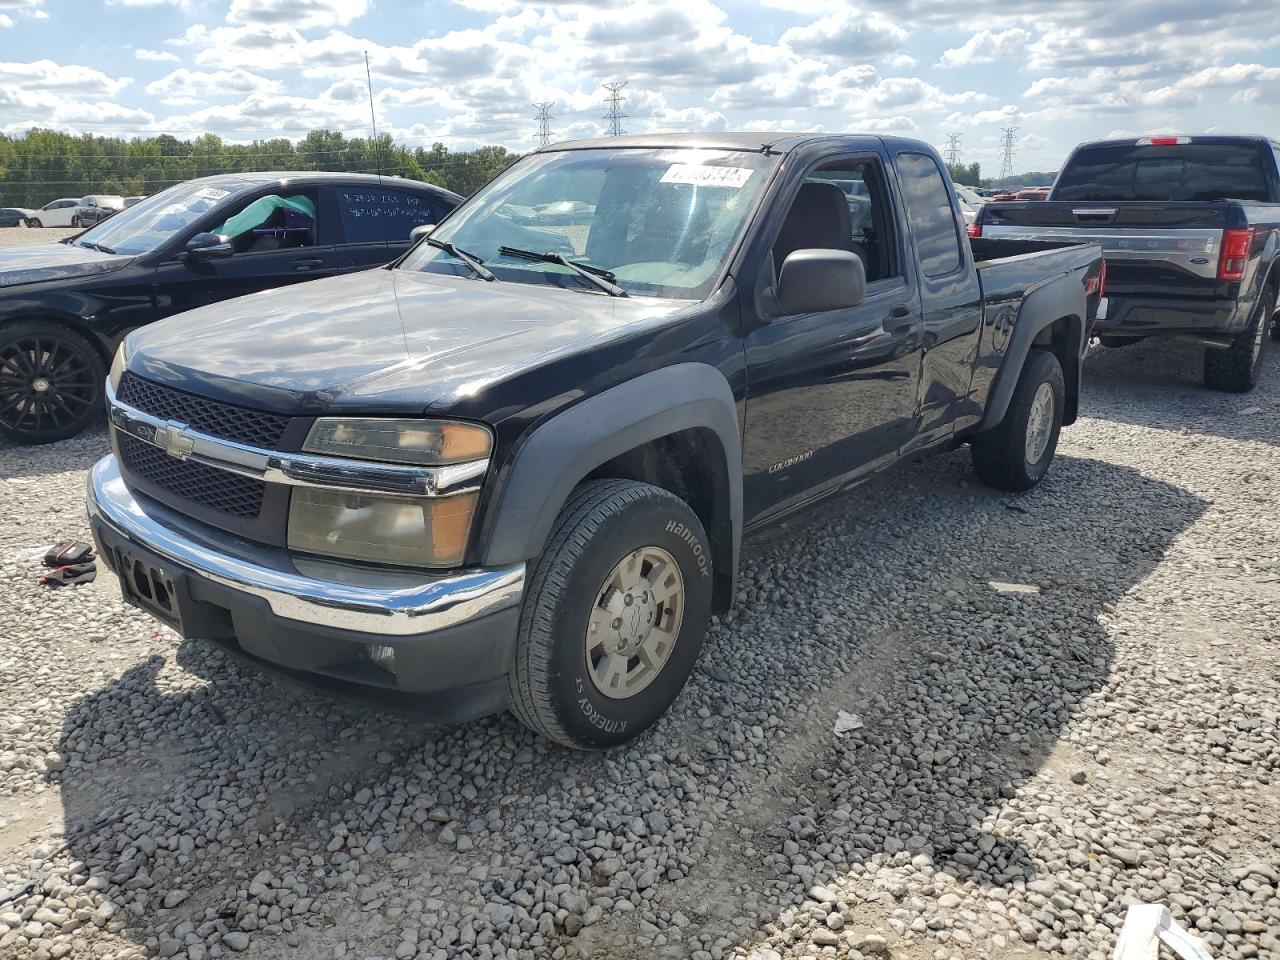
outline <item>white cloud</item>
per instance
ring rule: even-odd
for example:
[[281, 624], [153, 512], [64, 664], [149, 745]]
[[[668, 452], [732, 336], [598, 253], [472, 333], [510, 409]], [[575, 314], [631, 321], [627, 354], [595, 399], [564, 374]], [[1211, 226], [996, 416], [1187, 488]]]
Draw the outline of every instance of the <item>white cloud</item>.
[[890, 54], [897, 50], [907, 38], [907, 31], [896, 22], [878, 13], [869, 13], [851, 6], [838, 9], [803, 26], [790, 28], [783, 33], [781, 40], [782, 45], [797, 53], [818, 56], [826, 56], [846, 60], [864, 60]]
[[63, 65], [47, 59], [24, 63], [16, 62], [0, 62], [0, 82], [19, 89], [53, 93], [77, 94], [94, 98], [107, 98], [117, 95], [132, 83], [132, 79], [127, 77], [112, 77], [99, 70], [79, 65]]
[[142, 48], [139, 48], [134, 51], [135, 58], [141, 61], [148, 62], [180, 62], [180, 58], [175, 54], [169, 51], [159, 51]]
[[940, 66], [949, 67], [985, 63], [1019, 56], [1024, 53], [1031, 38], [1030, 31], [1015, 27], [998, 32], [986, 30], [973, 34], [962, 46], [945, 50], [939, 61]]
[[0, 13], [0, 28], [12, 28], [14, 25], [14, 20], [9, 16], [3, 13]]
[[281, 83], [239, 68], [213, 72], [193, 71], [182, 67], [161, 78], [146, 84], [145, 91], [148, 95], [160, 98], [164, 102], [199, 103], [214, 99], [251, 94], [274, 93], [280, 91]]
[[368, 0], [232, 0], [227, 16], [228, 23], [269, 25], [303, 29], [344, 25], [364, 15], [368, 8]]

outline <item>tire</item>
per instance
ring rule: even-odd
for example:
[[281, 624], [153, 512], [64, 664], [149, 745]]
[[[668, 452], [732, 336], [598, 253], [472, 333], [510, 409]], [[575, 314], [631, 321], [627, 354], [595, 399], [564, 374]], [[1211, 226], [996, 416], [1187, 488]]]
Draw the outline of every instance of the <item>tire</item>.
[[[661, 488], [633, 481], [601, 480], [583, 484], [573, 492], [558, 516], [543, 554], [536, 562], [522, 609], [513, 666], [507, 679], [512, 713], [530, 729], [566, 747], [602, 750], [629, 741], [656, 722], [680, 693], [699, 655], [710, 618], [713, 576], [707, 538], [698, 518], [685, 502]], [[660, 583], [683, 590], [683, 603], [655, 599], [654, 593], [633, 583]], [[675, 576], [648, 581], [659, 565], [646, 566], [655, 559], [673, 562]], [[622, 652], [614, 645], [629, 642], [649, 650], [647, 661], [634, 646]], [[618, 681], [614, 694], [605, 694], [600, 677]], [[600, 602], [608, 594], [628, 623]], [[609, 671], [611, 663], [624, 669]]]
[[1263, 293], [1248, 327], [1236, 337], [1227, 349], [1207, 349], [1204, 356], [1204, 383], [1207, 388], [1225, 392], [1243, 393], [1252, 390], [1257, 384], [1261, 366], [1262, 355], [1267, 333], [1267, 321], [1275, 311], [1276, 301], [1275, 291], [1269, 287]]
[[74, 330], [52, 323], [25, 321], [0, 326], [0, 435], [14, 442], [35, 445], [66, 439], [80, 433], [103, 413], [106, 369], [100, 355], [88, 341]]
[[1275, 312], [1275, 306], [1273, 303], [1273, 311], [1269, 325], [1269, 336], [1272, 341], [1280, 341], [1280, 312]]
[[[1047, 350], [1033, 349], [1028, 355], [1004, 418], [996, 427], [977, 436], [971, 442], [971, 456], [976, 473], [983, 482], [999, 489], [1016, 492], [1028, 490], [1038, 484], [1048, 471], [1056, 451], [1065, 407], [1065, 383], [1062, 368], [1056, 356]], [[1043, 406], [1050, 401], [1053, 405], [1046, 411]], [[1036, 435], [1034, 441], [1031, 435], [1033, 427]]]
[[33, 228], [43, 228], [43, 223], [41, 219], [37, 217], [33, 217], [28, 219], [28, 227]]

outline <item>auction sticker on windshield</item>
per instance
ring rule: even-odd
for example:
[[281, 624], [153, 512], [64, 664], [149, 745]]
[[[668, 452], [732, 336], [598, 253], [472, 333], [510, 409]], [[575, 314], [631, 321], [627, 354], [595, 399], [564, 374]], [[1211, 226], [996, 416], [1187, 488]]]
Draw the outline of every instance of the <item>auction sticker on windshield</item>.
[[661, 182], [686, 184], [698, 186], [742, 188], [754, 171], [747, 168], [716, 166], [707, 166], [677, 163], [670, 166], [661, 178]]

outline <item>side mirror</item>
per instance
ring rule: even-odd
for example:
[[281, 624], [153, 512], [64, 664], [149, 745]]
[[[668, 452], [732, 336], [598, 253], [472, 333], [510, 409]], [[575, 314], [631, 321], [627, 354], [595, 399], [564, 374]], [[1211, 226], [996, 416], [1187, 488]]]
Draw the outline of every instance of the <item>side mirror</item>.
[[411, 242], [416, 243], [429, 234], [435, 229], [435, 224], [426, 224], [414, 227], [410, 232], [410, 238]]
[[205, 232], [194, 235], [187, 243], [185, 248], [190, 259], [199, 262], [228, 258], [234, 255], [235, 249], [228, 236], [221, 234]]
[[860, 258], [852, 252], [830, 249], [801, 249], [791, 253], [783, 263], [776, 291], [778, 306], [783, 314], [804, 314], [854, 307], [864, 302], [866, 287], [865, 268]]

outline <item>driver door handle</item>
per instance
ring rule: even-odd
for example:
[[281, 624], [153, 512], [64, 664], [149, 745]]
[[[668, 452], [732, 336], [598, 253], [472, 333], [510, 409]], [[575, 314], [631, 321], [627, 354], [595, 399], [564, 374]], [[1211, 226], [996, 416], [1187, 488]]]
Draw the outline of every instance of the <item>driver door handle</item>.
[[914, 324], [916, 319], [909, 305], [904, 304], [893, 307], [884, 325], [886, 332], [893, 334], [901, 334], [909, 331]]
[[295, 271], [304, 271], [313, 269], [322, 266], [325, 261], [321, 258], [305, 258], [293, 260], [293, 267]]

